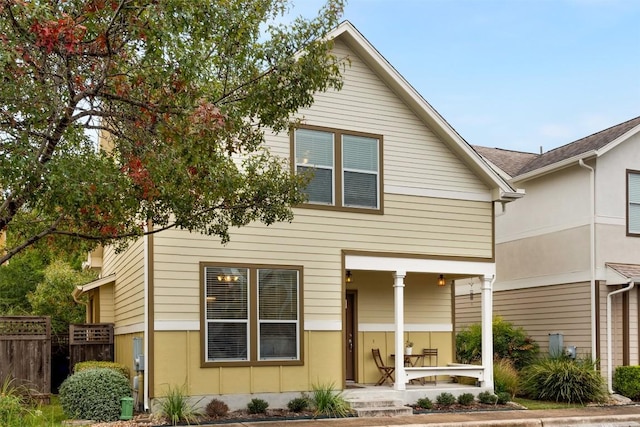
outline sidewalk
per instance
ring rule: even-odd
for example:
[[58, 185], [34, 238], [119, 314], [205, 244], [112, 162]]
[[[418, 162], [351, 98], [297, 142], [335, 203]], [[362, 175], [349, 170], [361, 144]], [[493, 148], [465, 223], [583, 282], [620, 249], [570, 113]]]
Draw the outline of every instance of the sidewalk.
[[405, 426], [418, 427], [422, 426], [431, 427], [498, 427], [515, 426], [538, 427], [585, 426], [593, 427], [600, 426], [614, 427], [633, 426], [640, 427], [640, 405], [624, 405], [580, 408], [549, 410], [513, 410], [459, 413], [435, 413], [396, 417], [366, 418], [353, 418], [265, 422], [250, 422], [221, 424], [225, 427], [273, 427], [277, 426], [298, 427], [326, 427], [330, 426], [347, 427], [384, 427]]

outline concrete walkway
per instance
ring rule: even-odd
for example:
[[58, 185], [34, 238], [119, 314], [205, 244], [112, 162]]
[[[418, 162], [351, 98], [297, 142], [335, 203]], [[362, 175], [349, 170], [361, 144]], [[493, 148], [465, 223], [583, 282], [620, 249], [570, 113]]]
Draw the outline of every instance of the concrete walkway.
[[372, 418], [353, 418], [310, 420], [249, 422], [226, 424], [221, 425], [227, 427], [273, 427], [277, 426], [296, 427], [326, 427], [330, 426], [345, 427], [386, 427], [405, 426], [418, 427], [422, 426], [431, 427], [499, 427], [514, 426], [537, 427], [583, 426], [594, 427], [627, 427], [635, 426], [640, 427], [640, 405], [624, 405], [580, 408], [548, 410], [509, 410], [480, 412], [434, 413], [396, 417]]

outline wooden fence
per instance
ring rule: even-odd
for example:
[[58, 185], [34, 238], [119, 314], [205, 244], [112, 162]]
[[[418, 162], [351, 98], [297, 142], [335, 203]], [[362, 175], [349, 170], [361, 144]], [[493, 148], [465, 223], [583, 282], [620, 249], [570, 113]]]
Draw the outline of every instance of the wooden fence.
[[51, 392], [51, 326], [49, 317], [17, 316], [5, 316], [0, 318], [0, 383], [11, 377], [14, 381], [13, 385], [26, 387], [42, 398], [47, 399]]
[[114, 325], [111, 323], [98, 323], [96, 324], [74, 324], [70, 325], [69, 334], [69, 343], [70, 371], [73, 372], [73, 368], [75, 364], [83, 361], [93, 360], [104, 361], [114, 361]]

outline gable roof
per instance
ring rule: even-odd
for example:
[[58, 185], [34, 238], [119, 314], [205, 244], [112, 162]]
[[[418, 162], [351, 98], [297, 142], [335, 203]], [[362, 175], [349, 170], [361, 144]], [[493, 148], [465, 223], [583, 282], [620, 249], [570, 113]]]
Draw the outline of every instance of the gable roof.
[[328, 38], [333, 39], [339, 39], [357, 54], [367, 65], [429, 128], [433, 132], [441, 138], [447, 145], [486, 185], [494, 190], [494, 200], [510, 201], [522, 197], [523, 193], [518, 192], [491, 167], [487, 163], [401, 75], [349, 21], [344, 21], [335, 29], [329, 33]]
[[589, 157], [596, 157], [601, 155], [629, 137], [640, 131], [640, 116], [611, 127], [552, 150], [542, 154], [528, 153], [523, 152], [477, 146], [473, 146], [482, 156], [518, 181], [566, 166], [568, 162], [572, 162]]

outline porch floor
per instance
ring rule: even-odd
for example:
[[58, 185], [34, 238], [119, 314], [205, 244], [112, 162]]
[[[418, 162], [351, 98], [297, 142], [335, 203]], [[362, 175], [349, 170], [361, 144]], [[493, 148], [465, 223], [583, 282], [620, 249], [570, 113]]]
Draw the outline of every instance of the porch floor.
[[387, 383], [380, 386], [372, 384], [359, 384], [351, 382], [347, 382], [347, 386], [342, 394], [345, 399], [350, 400], [368, 400], [389, 399], [400, 400], [404, 405], [413, 404], [420, 398], [427, 397], [435, 402], [438, 395], [444, 392], [450, 393], [456, 397], [464, 393], [470, 393], [476, 396], [481, 392], [486, 391], [494, 391], [491, 389], [458, 383], [443, 381], [439, 379], [437, 384], [430, 382], [423, 384], [406, 384], [406, 390], [395, 390], [392, 384]]

